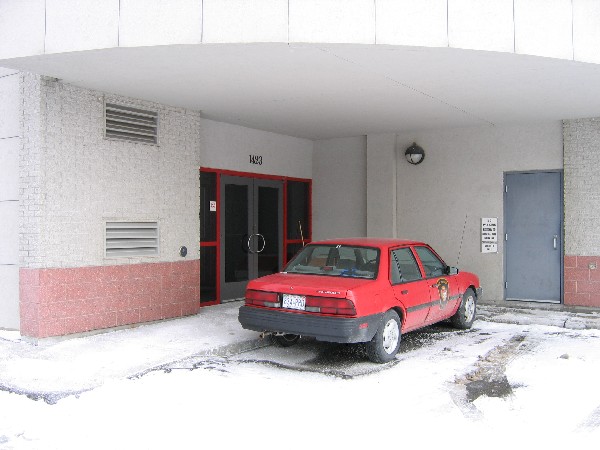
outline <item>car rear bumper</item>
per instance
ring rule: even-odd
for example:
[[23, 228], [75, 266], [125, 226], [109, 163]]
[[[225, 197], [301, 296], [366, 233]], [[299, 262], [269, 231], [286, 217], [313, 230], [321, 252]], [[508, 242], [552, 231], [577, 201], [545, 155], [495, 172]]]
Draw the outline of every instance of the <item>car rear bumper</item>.
[[243, 328], [255, 331], [279, 332], [314, 337], [318, 340], [331, 342], [348, 343], [368, 342], [372, 339], [379, 326], [381, 319], [380, 314], [356, 318], [332, 317], [272, 310], [248, 306], [242, 306], [239, 310], [238, 319]]

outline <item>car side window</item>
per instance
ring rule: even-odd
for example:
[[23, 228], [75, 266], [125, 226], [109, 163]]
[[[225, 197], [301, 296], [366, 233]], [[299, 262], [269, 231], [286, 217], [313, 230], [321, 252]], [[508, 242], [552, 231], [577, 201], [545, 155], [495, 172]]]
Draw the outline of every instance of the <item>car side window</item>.
[[427, 278], [436, 277], [444, 275], [446, 266], [432, 251], [425, 247], [416, 247], [416, 251], [422, 263]]
[[411, 251], [409, 248], [402, 248], [391, 251], [390, 270], [390, 280], [392, 284], [396, 284], [401, 283], [418, 280], [422, 278], [419, 268]]

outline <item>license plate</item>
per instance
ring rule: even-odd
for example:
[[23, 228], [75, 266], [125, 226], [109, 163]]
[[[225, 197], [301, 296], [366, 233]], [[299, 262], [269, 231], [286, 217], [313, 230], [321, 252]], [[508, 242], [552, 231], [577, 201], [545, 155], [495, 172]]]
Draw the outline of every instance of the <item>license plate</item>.
[[305, 296], [285, 294], [283, 294], [282, 303], [283, 308], [293, 309], [300, 310], [305, 310], [305, 306], [306, 298]]

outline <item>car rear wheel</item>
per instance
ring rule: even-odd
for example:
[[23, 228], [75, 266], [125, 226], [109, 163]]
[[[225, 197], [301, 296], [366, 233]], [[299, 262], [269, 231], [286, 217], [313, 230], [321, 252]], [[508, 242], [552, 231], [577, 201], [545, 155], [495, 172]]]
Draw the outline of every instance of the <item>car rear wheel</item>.
[[274, 341], [276, 345], [283, 347], [288, 347], [293, 345], [297, 343], [299, 339], [300, 336], [295, 334], [281, 334], [277, 335], [273, 335], [273, 341]]
[[469, 287], [463, 295], [461, 304], [455, 314], [451, 319], [453, 326], [460, 329], [470, 329], [475, 318], [476, 308], [476, 293]]
[[401, 323], [398, 314], [393, 310], [389, 310], [384, 314], [382, 322], [372, 340], [366, 344], [367, 355], [372, 362], [379, 363], [385, 363], [394, 359], [398, 351], [401, 338]]

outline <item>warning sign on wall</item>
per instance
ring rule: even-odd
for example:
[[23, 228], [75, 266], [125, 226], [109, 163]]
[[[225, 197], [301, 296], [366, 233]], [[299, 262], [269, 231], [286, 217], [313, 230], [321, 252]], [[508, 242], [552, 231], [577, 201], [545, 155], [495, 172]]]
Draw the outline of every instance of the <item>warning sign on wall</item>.
[[498, 222], [497, 218], [481, 218], [481, 235], [482, 253], [496, 253], [498, 250], [498, 243], [497, 245], [498, 237]]
[[482, 248], [481, 252], [484, 253], [497, 253], [498, 249], [498, 244], [496, 243], [482, 243]]

